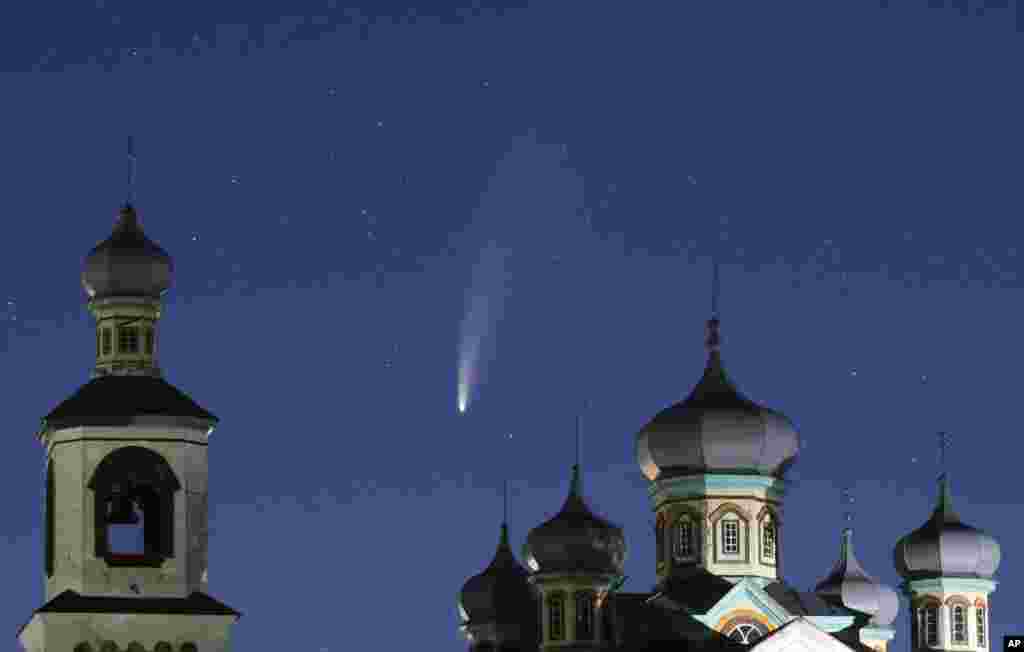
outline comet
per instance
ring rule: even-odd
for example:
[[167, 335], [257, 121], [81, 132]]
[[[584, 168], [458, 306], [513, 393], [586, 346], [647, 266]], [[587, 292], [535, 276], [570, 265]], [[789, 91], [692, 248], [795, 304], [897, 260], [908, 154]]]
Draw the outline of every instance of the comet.
[[482, 248], [479, 259], [474, 267], [472, 282], [466, 296], [466, 311], [460, 327], [458, 351], [457, 390], [457, 409], [460, 414], [465, 414], [484, 375], [486, 360], [484, 356], [486, 344], [493, 351], [493, 333], [501, 314], [505, 290], [506, 264], [509, 251], [498, 246], [494, 240]]

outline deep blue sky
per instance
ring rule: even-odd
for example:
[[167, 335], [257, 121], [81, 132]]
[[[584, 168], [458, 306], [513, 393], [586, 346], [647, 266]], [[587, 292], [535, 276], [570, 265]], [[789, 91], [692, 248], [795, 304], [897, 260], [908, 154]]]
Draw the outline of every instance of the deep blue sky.
[[[42, 600], [41, 517], [44, 453], [33, 437], [39, 418], [88, 379], [95, 344], [79, 278], [84, 254], [108, 235], [126, 191], [126, 139], [134, 133], [138, 155], [137, 204], [143, 226], [175, 259], [177, 272], [162, 324], [161, 361], [168, 378], [223, 420], [211, 439], [211, 593], [246, 614], [236, 629], [236, 650], [327, 650], [371, 646], [461, 649], [454, 598], [463, 582], [489, 562], [498, 539], [502, 481], [512, 481], [511, 532], [517, 552], [526, 532], [561, 506], [573, 457], [573, 422], [586, 398], [585, 486], [595, 509], [627, 528], [629, 590], [648, 591], [654, 582], [650, 503], [633, 455], [633, 434], [662, 407], [686, 395], [701, 374], [712, 255], [722, 260], [723, 359], [744, 393], [792, 417], [806, 442], [785, 507], [783, 566], [787, 580], [806, 590], [827, 574], [839, 550], [841, 485], [854, 486], [858, 553], [867, 570], [893, 585], [892, 545], [929, 516], [935, 493], [937, 429], [954, 433], [949, 462], [956, 507], [967, 522], [993, 533], [1005, 551], [991, 608], [993, 646], [1013, 627], [1024, 599], [1024, 529], [1019, 522], [1021, 307], [1024, 8], [1013, 2], [848, 1], [524, 2], [506, 8], [403, 2], [153, 3], [101, 1], [11, 4], [0, 19], [2, 219], [0, 365], [6, 433], [0, 613], [11, 638]], [[466, 416], [455, 413], [456, 351], [469, 290], [481, 287], [505, 301], [484, 336], [488, 365]], [[504, 253], [501, 281], [471, 278], [482, 247], [492, 240]], [[906, 602], [893, 649], [907, 649]]]

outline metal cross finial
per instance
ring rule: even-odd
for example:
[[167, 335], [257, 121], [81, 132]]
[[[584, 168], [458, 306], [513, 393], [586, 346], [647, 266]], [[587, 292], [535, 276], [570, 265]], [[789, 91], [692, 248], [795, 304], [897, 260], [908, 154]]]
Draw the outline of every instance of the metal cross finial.
[[712, 292], [711, 301], [711, 310], [712, 318], [718, 318], [718, 303], [720, 290], [719, 267], [719, 262], [716, 258], [713, 262]]
[[842, 488], [841, 495], [841, 504], [843, 507], [843, 519], [846, 524], [845, 527], [850, 528], [854, 519], [854, 510], [853, 505], [855, 501], [852, 488], [850, 485], [846, 485]]
[[937, 436], [938, 438], [938, 451], [939, 459], [940, 475], [945, 476], [946, 472], [946, 453], [947, 449], [951, 443], [951, 436], [949, 432], [940, 431]]
[[129, 135], [128, 142], [129, 173], [128, 184], [128, 203], [134, 203], [135, 199], [136, 158], [134, 144], [134, 137]]

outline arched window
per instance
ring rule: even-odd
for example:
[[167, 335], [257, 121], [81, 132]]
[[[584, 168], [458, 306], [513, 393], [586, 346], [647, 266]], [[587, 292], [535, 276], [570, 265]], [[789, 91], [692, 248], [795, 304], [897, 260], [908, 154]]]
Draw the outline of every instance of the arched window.
[[157, 643], [154, 647], [154, 652], [173, 652], [173, 649], [170, 643], [166, 641], [162, 641]]
[[100, 652], [118, 652], [119, 649], [116, 643], [108, 640], [101, 645]]
[[147, 327], [145, 330], [145, 353], [148, 355], [153, 355], [154, 351], [154, 329], [151, 327]]
[[88, 642], [82, 642], [74, 647], [74, 652], [92, 652], [93, 648]]
[[925, 644], [931, 647], [935, 647], [939, 645], [938, 636], [939, 605], [928, 605], [923, 608], [924, 616]]
[[187, 642], [182, 644], [180, 648], [180, 652], [198, 652], [196, 644], [192, 642]]
[[729, 623], [723, 628], [722, 633], [733, 640], [741, 644], [750, 645], [756, 642], [764, 636], [767, 632], [764, 626], [751, 619], [743, 618]]
[[770, 515], [764, 518], [761, 524], [762, 546], [762, 558], [764, 562], [774, 563], [776, 559], [777, 541], [777, 533], [776, 526]]
[[126, 652], [146, 652], [144, 646], [140, 643], [136, 641], [132, 641], [126, 648]]
[[950, 607], [951, 616], [950, 620], [951, 626], [951, 641], [957, 645], [967, 645], [967, 607], [961, 604], [955, 604]]
[[696, 535], [693, 518], [689, 515], [683, 515], [677, 521], [673, 529], [673, 535], [672, 539], [673, 549], [673, 556], [676, 561], [688, 561], [694, 559], [696, 555]]
[[547, 600], [548, 608], [548, 639], [552, 641], [559, 641], [564, 640], [564, 619], [565, 603], [564, 594], [558, 592], [550, 595]]
[[138, 446], [130, 446], [116, 449], [100, 462], [88, 486], [94, 492], [95, 530], [95, 554], [114, 566], [159, 566], [165, 558], [173, 557], [174, 495], [181, 487], [173, 471], [163, 457], [149, 449]]
[[594, 635], [593, 618], [595, 594], [590, 591], [580, 591], [575, 594], [575, 640], [593, 640]]
[[109, 327], [102, 330], [102, 355], [107, 356], [111, 355], [112, 351], [112, 331]]
[[986, 609], [983, 607], [976, 607], [976, 623], [977, 645], [979, 647], [987, 646], [986, 637]]

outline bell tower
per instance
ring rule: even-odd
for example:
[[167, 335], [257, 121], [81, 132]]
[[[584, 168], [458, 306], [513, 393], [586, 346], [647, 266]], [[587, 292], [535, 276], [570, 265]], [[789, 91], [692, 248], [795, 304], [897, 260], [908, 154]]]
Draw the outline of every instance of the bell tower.
[[161, 312], [161, 297], [171, 283], [172, 259], [142, 232], [135, 210], [128, 202], [121, 209], [111, 236], [94, 248], [87, 257], [82, 282], [88, 296], [88, 309], [96, 320], [96, 362], [91, 379], [44, 417], [37, 435], [46, 452], [46, 486], [44, 576], [46, 601], [19, 633], [20, 642], [28, 652], [143, 652], [222, 652], [229, 649], [230, 631], [240, 614], [207, 594], [207, 446], [217, 418], [163, 378], [157, 362], [156, 334]]

